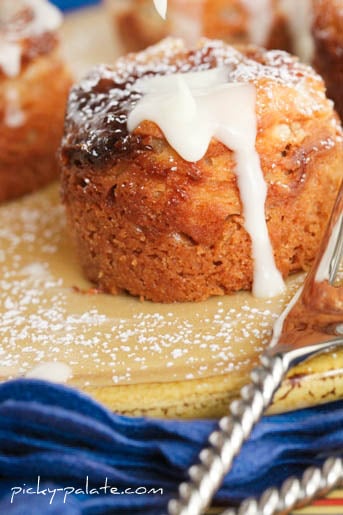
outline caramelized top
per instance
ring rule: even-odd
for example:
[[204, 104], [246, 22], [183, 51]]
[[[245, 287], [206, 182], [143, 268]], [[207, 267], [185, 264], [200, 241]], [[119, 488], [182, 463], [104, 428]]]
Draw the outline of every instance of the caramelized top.
[[[300, 63], [297, 59], [282, 51], [266, 51], [252, 46], [236, 49], [219, 41], [203, 39], [196, 48], [188, 50], [181, 40], [168, 38], [155, 46], [137, 54], [131, 54], [118, 60], [115, 66], [98, 66], [84, 79], [72, 89], [69, 100], [65, 126], [65, 134], [62, 144], [62, 159], [64, 163], [78, 167], [89, 166], [96, 168], [114, 164], [118, 159], [128, 157], [135, 153], [151, 149], [148, 138], [139, 129], [130, 134], [127, 128], [127, 116], [142, 96], [135, 86], [138, 79], [151, 76], [203, 70], [225, 66], [228, 74], [227, 82], [253, 82], [257, 90], [257, 111], [268, 108], [266, 98], [273, 95], [273, 85], [281, 84], [298, 91], [301, 97], [307, 96], [311, 100], [298, 108], [308, 111], [320, 110], [322, 101], [326, 102], [322, 81], [310, 67]], [[258, 94], [263, 88], [263, 96]]]

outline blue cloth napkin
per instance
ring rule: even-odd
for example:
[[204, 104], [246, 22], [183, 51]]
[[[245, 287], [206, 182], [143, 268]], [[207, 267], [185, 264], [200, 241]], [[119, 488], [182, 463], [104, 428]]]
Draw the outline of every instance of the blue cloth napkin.
[[[59, 514], [63, 515], [96, 514], [165, 514], [168, 500], [175, 494], [179, 482], [184, 479], [187, 468], [194, 463], [211, 430], [216, 426], [216, 421], [167, 421], [119, 416], [112, 413], [82, 393], [66, 387], [36, 380], [21, 379], [0, 384], [0, 513], [11, 515]], [[343, 400], [318, 407], [265, 418], [258, 424], [216, 497], [216, 501], [227, 504], [240, 502], [245, 496], [258, 495], [267, 487], [278, 485], [291, 474], [300, 475], [307, 466], [320, 464], [330, 455], [343, 456]]]
[[49, 0], [58, 7], [63, 10], [69, 10], [94, 5], [100, 3], [101, 0]]

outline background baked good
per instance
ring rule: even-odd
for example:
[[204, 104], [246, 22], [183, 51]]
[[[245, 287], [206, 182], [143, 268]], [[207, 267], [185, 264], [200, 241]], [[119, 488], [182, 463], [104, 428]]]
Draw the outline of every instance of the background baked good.
[[[127, 1], [107, 0], [107, 4], [126, 51], [137, 51], [157, 42], [168, 35], [180, 37], [191, 43], [195, 43], [200, 36], [222, 39], [232, 43], [245, 43], [249, 42], [271, 48], [290, 48], [290, 38], [287, 31], [285, 17], [279, 6], [279, 0], [273, 0], [265, 2], [256, 2], [249, 0], [194, 0], [190, 1], [180, 0], [169, 0], [167, 20], [161, 19], [154, 6], [152, 0], [131, 0]], [[269, 9], [265, 12], [267, 4]]]
[[314, 62], [315, 66], [324, 79], [327, 87], [327, 92], [330, 98], [334, 100], [336, 109], [343, 119], [343, 90], [342, 86], [343, 82], [343, 2], [340, 0], [314, 0], [314, 18], [313, 31], [315, 46], [315, 55]]
[[59, 53], [59, 43], [57, 31], [62, 19], [58, 10], [43, 0], [23, 0], [14, 3], [9, 0], [2, 0], [0, 7], [0, 182], [0, 201], [9, 200], [33, 191], [55, 179], [58, 175], [56, 153], [62, 134], [66, 100], [71, 86], [71, 75]]

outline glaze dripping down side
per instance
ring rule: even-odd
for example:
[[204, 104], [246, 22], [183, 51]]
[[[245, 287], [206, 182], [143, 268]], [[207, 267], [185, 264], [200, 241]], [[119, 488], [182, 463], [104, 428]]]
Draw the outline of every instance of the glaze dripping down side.
[[257, 129], [256, 104], [256, 91], [253, 84], [239, 82], [231, 83], [227, 81], [228, 72], [226, 68], [216, 68], [211, 70], [143, 79], [135, 85], [144, 95], [128, 116], [128, 128], [131, 132], [146, 120], [154, 122], [162, 131], [166, 139], [182, 158], [190, 163], [200, 161], [206, 154], [213, 138], [222, 143], [234, 152], [236, 164], [235, 168], [245, 221], [245, 227], [251, 238], [254, 263], [254, 271], [253, 294], [258, 297], [272, 297], [280, 294], [284, 288], [282, 277], [276, 266], [265, 217], [265, 203], [267, 195], [267, 188], [259, 156], [255, 148]]

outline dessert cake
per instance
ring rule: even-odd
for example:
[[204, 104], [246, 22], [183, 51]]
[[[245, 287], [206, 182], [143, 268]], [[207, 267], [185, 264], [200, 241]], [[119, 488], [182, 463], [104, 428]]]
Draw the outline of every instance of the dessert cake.
[[[91, 284], [83, 277], [66, 227], [57, 184], [0, 207], [1, 286], [0, 291], [1, 381], [16, 377], [47, 378], [53, 381], [66, 381], [68, 385], [87, 392], [112, 410], [134, 416], [147, 415], [162, 417], [217, 417], [226, 413], [228, 405], [248, 379], [250, 370], [269, 341], [273, 322], [302, 282], [303, 274], [292, 275], [286, 282], [286, 289], [281, 296], [271, 299], [259, 299], [246, 292], [220, 297], [213, 297], [202, 303], [160, 304], [145, 302], [128, 295], [85, 294]], [[278, 393], [272, 409], [279, 412], [338, 399], [343, 395], [342, 353], [337, 350], [313, 359], [294, 369]], [[106, 16], [100, 8], [76, 12], [68, 17], [64, 32], [74, 71], [78, 76], [96, 62], [108, 62], [111, 50], [111, 34], [107, 26]], [[96, 31], [101, 35], [101, 44], [89, 51], [90, 36]]]
[[341, 180], [342, 132], [330, 100], [326, 99], [323, 81], [311, 68], [282, 51], [267, 51], [251, 46], [239, 51], [219, 41], [203, 40], [196, 48], [188, 49], [181, 40], [170, 39], [144, 52], [119, 59], [113, 67], [99, 66], [73, 88], [70, 96], [61, 151], [62, 193], [70, 225], [85, 275], [104, 291], [112, 293], [123, 291], [157, 302], [196, 301], [241, 290], [252, 290], [255, 295], [265, 297], [280, 293], [283, 279], [293, 272], [307, 269], [314, 256]]
[[0, 201], [6, 201], [33, 191], [55, 179], [58, 174], [56, 153], [62, 134], [66, 100], [71, 84], [71, 76], [59, 54], [59, 44], [57, 31], [62, 21], [61, 13], [45, 0], [22, 0], [14, 2], [10, 0], [2, 0], [0, 6]]

